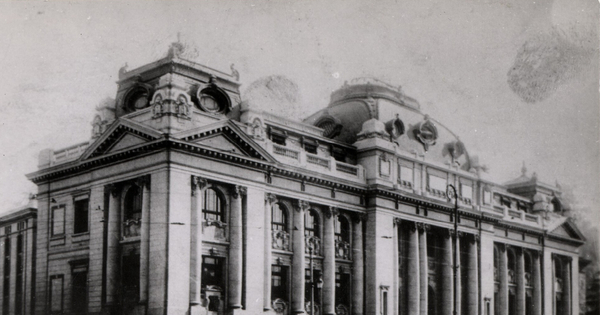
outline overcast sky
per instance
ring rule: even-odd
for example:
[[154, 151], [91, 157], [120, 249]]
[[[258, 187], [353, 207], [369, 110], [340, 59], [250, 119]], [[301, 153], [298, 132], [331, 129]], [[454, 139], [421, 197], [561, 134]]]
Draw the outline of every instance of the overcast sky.
[[57, 149], [89, 139], [95, 107], [105, 98], [115, 96], [118, 69], [126, 63], [131, 69], [162, 57], [179, 32], [183, 42], [189, 44], [197, 62], [227, 72], [233, 62], [241, 75], [242, 91], [257, 79], [269, 75], [282, 75], [298, 85], [299, 100], [294, 104], [273, 102], [256, 105], [287, 116], [305, 117], [328, 104], [330, 92], [356, 77], [376, 77], [402, 87], [403, 91], [420, 102], [422, 111], [440, 121], [460, 136], [471, 155], [479, 155], [481, 163], [489, 165], [489, 175], [501, 183], [519, 176], [523, 160], [530, 174], [536, 172], [541, 181], [572, 187], [580, 206], [597, 209], [600, 202], [598, 55], [598, 1], [570, 0], [543, 1], [399, 0], [393, 1], [209, 1], [121, 2], [96, 1], [0, 2], [0, 8], [0, 166], [1, 212], [25, 204], [27, 194], [36, 189], [23, 175], [37, 170], [37, 153], [44, 148]]

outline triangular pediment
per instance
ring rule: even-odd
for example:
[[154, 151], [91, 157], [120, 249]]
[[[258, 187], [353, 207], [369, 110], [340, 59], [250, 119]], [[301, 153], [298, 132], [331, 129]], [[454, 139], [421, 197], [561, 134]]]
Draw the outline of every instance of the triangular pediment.
[[82, 155], [80, 160], [84, 160], [132, 148], [142, 145], [145, 143], [161, 138], [161, 134], [157, 131], [140, 124], [124, 118], [121, 118], [113, 123], [103, 134], [103, 135], [91, 144]]
[[194, 130], [181, 133], [173, 136], [176, 138], [213, 149], [216, 151], [226, 152], [270, 162], [276, 161], [269, 153], [246, 134], [234, 123], [230, 121], [222, 121], [217, 123]]
[[569, 220], [568, 220], [554, 229], [549, 233], [552, 235], [557, 236], [565, 238], [574, 239], [583, 241], [585, 239], [584, 237], [575, 224]]

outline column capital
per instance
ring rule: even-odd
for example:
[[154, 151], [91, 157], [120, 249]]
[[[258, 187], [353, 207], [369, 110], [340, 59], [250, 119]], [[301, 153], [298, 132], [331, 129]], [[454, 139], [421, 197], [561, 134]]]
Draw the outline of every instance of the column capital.
[[308, 210], [310, 207], [310, 205], [308, 201], [302, 200], [297, 200], [294, 205], [297, 212], [304, 212]]
[[403, 224], [410, 230], [408, 231], [415, 232], [417, 229], [417, 223], [412, 221], [404, 221]]
[[336, 217], [339, 213], [339, 209], [335, 207], [331, 206], [326, 206], [323, 211], [327, 218]]
[[197, 190], [201, 190], [205, 188], [208, 184], [208, 181], [204, 178], [196, 176], [192, 176], [191, 178], [192, 194], [193, 195]]
[[396, 217], [394, 218], [393, 219], [393, 226], [400, 226], [402, 223], [402, 219]]
[[135, 181], [138, 186], [142, 188], [147, 187], [149, 186], [150, 182], [150, 175], [148, 174], [146, 175], [145, 175], [138, 177]]
[[444, 229], [442, 233], [443, 237], [447, 239], [448, 238], [453, 237], [456, 233], [457, 232], [452, 229]]
[[118, 197], [121, 188], [120, 185], [116, 184], [109, 184], [105, 186], [107, 190], [108, 190], [112, 197]]
[[365, 213], [354, 213], [354, 215], [352, 216], [354, 223], [358, 223], [365, 222], [367, 219], [367, 214]]
[[479, 243], [480, 241], [480, 235], [478, 234], [472, 234], [471, 242], [474, 243]]
[[422, 232], [427, 233], [430, 229], [430, 225], [425, 223], [417, 223], [417, 227], [420, 232]]
[[457, 231], [456, 234], [457, 232], [457, 236], [458, 238], [462, 238], [467, 234], [461, 231]]
[[237, 185], [235, 185], [230, 188], [230, 192], [233, 198], [237, 199], [241, 196], [245, 196], [247, 192], [247, 188], [243, 186]]
[[266, 193], [265, 196], [265, 202], [272, 205], [273, 204], [277, 202], [278, 200], [276, 195], [271, 193]]

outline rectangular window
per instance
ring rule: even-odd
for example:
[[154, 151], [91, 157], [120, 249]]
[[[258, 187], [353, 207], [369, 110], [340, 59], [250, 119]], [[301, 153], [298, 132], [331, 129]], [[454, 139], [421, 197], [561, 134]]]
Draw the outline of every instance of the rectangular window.
[[65, 231], [64, 227], [65, 225], [65, 209], [64, 205], [60, 205], [62, 206], [53, 207], [52, 209], [51, 224], [51, 235], [53, 236], [64, 235]]
[[[317, 284], [321, 278], [321, 271], [313, 268], [314, 275], [313, 273], [314, 296], [315, 305], [321, 305], [320, 301], [321, 293], [321, 289], [319, 289]], [[305, 269], [305, 299], [309, 301], [311, 300], [311, 295], [313, 287], [311, 284], [310, 269]]]
[[72, 282], [71, 289], [71, 310], [73, 314], [86, 314], [88, 306], [87, 295], [88, 290], [87, 281], [87, 265], [83, 264], [73, 266], [72, 270], [71, 281]]
[[336, 275], [335, 301], [336, 307], [342, 305], [348, 309], [350, 309], [351, 291], [350, 274], [337, 272]]
[[441, 193], [445, 193], [446, 189], [447, 181], [447, 179], [442, 177], [431, 174], [428, 174], [427, 178], [428, 180], [428, 186], [429, 190], [435, 191]]
[[280, 299], [284, 301], [288, 301], [288, 266], [272, 265], [271, 276], [271, 300], [273, 301], [277, 299]]
[[213, 286], [225, 289], [223, 286], [225, 282], [224, 281], [224, 274], [223, 270], [224, 266], [224, 259], [220, 257], [203, 256], [202, 269], [202, 288], [206, 288], [208, 286]]
[[3, 314], [8, 314], [9, 310], [10, 298], [10, 278], [11, 268], [10, 270], [11, 260], [10, 254], [11, 252], [11, 242], [10, 237], [6, 237], [4, 241], [4, 264], [3, 268], [4, 272], [3, 277]]
[[63, 314], [63, 295], [64, 275], [54, 275], [50, 276], [49, 293], [49, 302], [50, 310], [51, 314]]
[[75, 234], [89, 232], [89, 200], [86, 196], [85, 198], [74, 201], [74, 229], [73, 233]]
[[23, 239], [23, 235], [19, 234], [17, 237], [17, 256], [16, 267], [17, 275], [16, 273], [15, 294], [15, 314], [22, 314], [23, 296], [23, 279], [24, 263], [23, 250], [24, 244]]
[[399, 172], [398, 177], [398, 183], [405, 187], [412, 188], [413, 184], [413, 169], [410, 167], [399, 165], [398, 172]]

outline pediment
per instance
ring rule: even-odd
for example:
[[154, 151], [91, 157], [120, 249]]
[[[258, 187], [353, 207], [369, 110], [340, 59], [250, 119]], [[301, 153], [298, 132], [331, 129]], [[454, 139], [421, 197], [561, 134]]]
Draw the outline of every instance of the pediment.
[[129, 120], [121, 118], [112, 125], [93, 143], [88, 148], [82, 155], [80, 160], [85, 160], [91, 158], [124, 150], [128, 148], [132, 148], [157, 139], [162, 136], [159, 132]]
[[570, 221], [567, 221], [560, 225], [550, 232], [551, 235], [557, 236], [565, 238], [574, 239], [583, 241], [584, 237], [575, 224]]
[[275, 160], [266, 150], [256, 143], [253, 139], [243, 132], [240, 128], [230, 121], [226, 121], [215, 124], [193, 131], [187, 131], [181, 134], [174, 136], [188, 142], [208, 147], [217, 151], [228, 152], [265, 161], [274, 162]]

